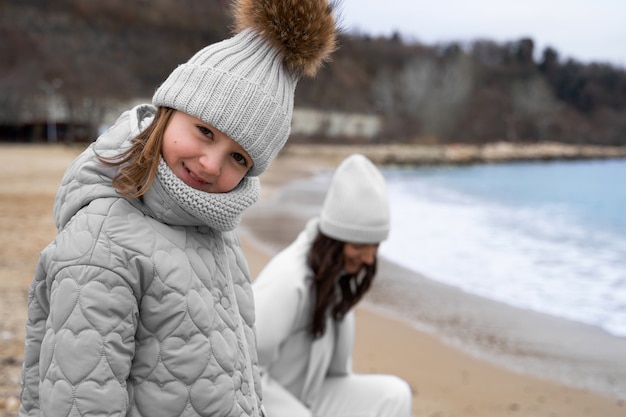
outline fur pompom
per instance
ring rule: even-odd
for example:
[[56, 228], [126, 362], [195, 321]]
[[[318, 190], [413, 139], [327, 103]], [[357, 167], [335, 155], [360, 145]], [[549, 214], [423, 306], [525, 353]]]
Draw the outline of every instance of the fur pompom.
[[239, 32], [249, 28], [256, 31], [270, 41], [273, 47], [281, 51], [285, 67], [297, 76], [314, 76], [322, 65], [330, 59], [330, 55], [336, 48], [338, 31], [334, 14], [335, 4], [330, 0], [236, 0], [234, 4], [233, 13], [235, 21], [235, 31]]

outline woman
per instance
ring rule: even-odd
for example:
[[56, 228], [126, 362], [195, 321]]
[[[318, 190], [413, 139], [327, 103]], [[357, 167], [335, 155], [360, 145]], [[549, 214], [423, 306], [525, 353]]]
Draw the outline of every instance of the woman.
[[359, 375], [351, 372], [351, 358], [354, 342], [354, 307], [368, 290], [375, 275], [378, 244], [387, 238], [389, 230], [389, 210], [383, 176], [367, 158], [357, 154], [349, 157], [340, 164], [333, 177], [319, 218], [311, 219], [294, 242], [270, 261], [253, 283], [255, 306], [259, 363], [263, 371], [262, 385], [265, 407], [271, 417], [341, 416], [406, 417], [411, 414], [411, 394], [408, 385], [397, 377], [388, 375]]

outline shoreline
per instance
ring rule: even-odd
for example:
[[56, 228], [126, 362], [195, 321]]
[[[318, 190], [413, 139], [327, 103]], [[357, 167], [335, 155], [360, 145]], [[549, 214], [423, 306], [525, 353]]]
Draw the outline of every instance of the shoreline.
[[[500, 416], [525, 410], [521, 415], [623, 415], [626, 411], [626, 369], [620, 370], [617, 364], [626, 363], [626, 341], [593, 327], [491, 301], [434, 281], [381, 258], [378, 277], [363, 303], [357, 307], [357, 341], [355, 353], [355, 371], [394, 373], [408, 380], [414, 392], [414, 415], [449, 414]], [[271, 256], [294, 239], [320, 199], [307, 189], [299, 189], [317, 172], [334, 168], [345, 156], [333, 147], [315, 146], [320, 152], [287, 152], [280, 155], [261, 178], [264, 194], [260, 201], [244, 215], [240, 232], [254, 277]], [[413, 287], [417, 279], [420, 292], [410, 301], [401, 298], [408, 293], [408, 279]], [[484, 402], [484, 406], [468, 405], [470, 393]], [[584, 408], [584, 404], [592, 404], [590, 413], [577, 414]], [[450, 361], [458, 366], [446, 374]], [[306, 194], [308, 202], [301, 204], [297, 200]], [[360, 153], [359, 147], [348, 149]], [[421, 375], [427, 368], [429, 375]]]
[[376, 164], [389, 166], [398, 165], [426, 166], [431, 165], [461, 165], [518, 162], [536, 162], [626, 158], [626, 146], [575, 145], [556, 142], [545, 142], [530, 144], [525, 143], [500, 141], [491, 143], [473, 145], [467, 144], [427, 145], [409, 143], [405, 144], [392, 143], [388, 144], [326, 144], [321, 145], [306, 143], [289, 144], [283, 149], [282, 154], [297, 157], [301, 157], [314, 154], [325, 159], [339, 162], [352, 153], [362, 153]]

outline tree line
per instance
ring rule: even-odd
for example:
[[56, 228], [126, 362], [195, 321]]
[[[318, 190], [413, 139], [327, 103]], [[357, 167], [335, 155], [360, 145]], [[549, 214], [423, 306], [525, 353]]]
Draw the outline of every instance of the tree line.
[[[604, 63], [584, 63], [561, 58], [555, 48], [535, 51], [533, 40], [526, 38], [502, 43], [486, 40], [430, 45], [407, 41], [399, 34], [389, 37], [372, 37], [365, 34], [341, 33], [339, 50], [314, 80], [302, 79], [296, 91], [295, 106], [378, 115], [383, 119], [382, 130], [375, 142], [436, 143], [542, 142], [547, 140], [578, 144], [626, 145], [626, 70]], [[186, 61], [200, 48], [229, 36], [231, 21], [228, 0], [187, 0], [176, 2], [165, 0], [109, 0], [102, 2], [87, 0], [28, 0], [0, 0], [0, 117], [0, 125], [28, 118], [45, 117], [51, 91], [63, 103], [76, 123], [97, 127], [104, 111], [111, 105], [139, 97], [149, 98], [157, 87], [177, 65]], [[310, 141], [322, 138], [295, 138]]]

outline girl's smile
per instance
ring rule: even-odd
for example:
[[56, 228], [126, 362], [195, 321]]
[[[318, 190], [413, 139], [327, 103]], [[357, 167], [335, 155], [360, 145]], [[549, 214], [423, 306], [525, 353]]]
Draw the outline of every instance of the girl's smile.
[[[189, 177], [189, 182], [194, 182], [194, 180], [197, 184], [198, 185], [193, 187], [195, 188], [200, 188], [205, 186], [209, 184], [209, 183], [205, 181], [198, 176], [196, 175], [183, 163], [183, 166], [185, 170], [188, 174], [190, 178]], [[186, 183], [188, 181], [182, 180]]]

